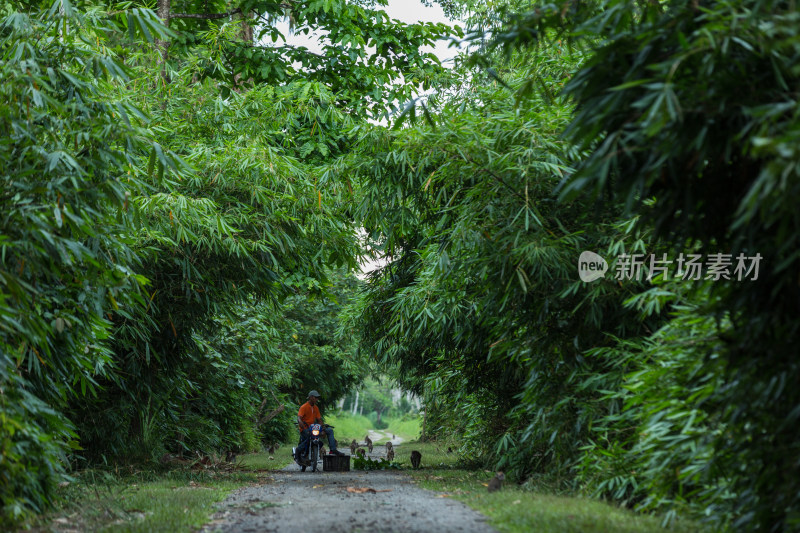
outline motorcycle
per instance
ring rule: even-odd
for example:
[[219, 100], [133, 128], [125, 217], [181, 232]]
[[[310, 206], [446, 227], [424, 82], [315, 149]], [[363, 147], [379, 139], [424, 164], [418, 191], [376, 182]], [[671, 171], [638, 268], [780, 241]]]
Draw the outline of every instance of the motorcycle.
[[312, 472], [316, 472], [321, 453], [321, 449], [324, 445], [322, 438], [326, 434], [324, 428], [332, 426], [317, 424], [310, 425], [310, 435], [305, 450], [300, 450], [300, 444], [302, 444], [302, 436], [301, 441], [295, 449], [293, 454], [297, 463], [301, 467], [301, 471], [305, 472], [307, 467], [311, 466]]

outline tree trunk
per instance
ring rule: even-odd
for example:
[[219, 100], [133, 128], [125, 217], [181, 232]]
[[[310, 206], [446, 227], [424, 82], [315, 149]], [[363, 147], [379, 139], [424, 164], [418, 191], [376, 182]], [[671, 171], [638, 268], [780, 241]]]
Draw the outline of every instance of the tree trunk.
[[[160, 53], [159, 65], [161, 66], [161, 76], [165, 84], [169, 82], [166, 71], [166, 65], [168, 54], [169, 42], [156, 37], [155, 42], [156, 46]], [[157, 14], [164, 26], [169, 27], [170, 23], [170, 14], [171, 4], [170, 0], [157, 0]]]
[[[240, 26], [239, 37], [242, 42], [249, 46], [251, 46], [253, 42], [253, 28], [248, 23], [247, 13], [238, 12], [232, 14], [232, 19], [240, 21]], [[246, 81], [243, 81], [241, 72], [234, 75], [234, 87], [237, 92], [245, 91], [247, 86], [252, 86], [252, 78]]]
[[252, 26], [248, 25], [246, 14], [242, 13], [234, 15], [236, 19], [241, 19], [242, 21], [240, 25], [240, 37], [241, 41], [249, 44], [253, 44], [253, 38], [254, 34]]
[[285, 405], [281, 404], [281, 405], [263, 417], [257, 422], [256, 427], [260, 426], [276, 417], [279, 414], [285, 409]]

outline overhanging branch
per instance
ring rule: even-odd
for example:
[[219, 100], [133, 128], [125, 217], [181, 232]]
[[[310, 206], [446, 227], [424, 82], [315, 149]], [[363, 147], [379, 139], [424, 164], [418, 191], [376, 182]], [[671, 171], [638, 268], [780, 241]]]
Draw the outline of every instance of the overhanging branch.
[[170, 18], [177, 18], [202, 19], [206, 20], [219, 19], [228, 17], [232, 15], [241, 13], [241, 9], [238, 8], [231, 11], [223, 13], [200, 13], [196, 14], [184, 13], [174, 13], [170, 14]]
[[[225, 18], [235, 14], [239, 14], [243, 11], [239, 8], [237, 8], [228, 12], [220, 13], [199, 13], [195, 14], [191, 13], [174, 13], [170, 14], [170, 18], [177, 18], [200, 19], [208, 20]], [[290, 4], [282, 3], [277, 6], [285, 9], [294, 7]]]

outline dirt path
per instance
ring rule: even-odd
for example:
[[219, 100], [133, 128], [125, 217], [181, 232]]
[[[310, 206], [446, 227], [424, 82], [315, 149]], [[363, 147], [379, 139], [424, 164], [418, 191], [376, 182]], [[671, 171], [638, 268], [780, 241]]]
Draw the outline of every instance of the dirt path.
[[387, 431], [381, 430], [375, 430], [371, 429], [368, 432], [370, 438], [373, 442], [384, 441], [391, 441], [395, 445], [400, 444], [405, 441], [401, 436], [394, 435]]
[[[485, 523], [486, 518], [461, 503], [447, 498], [445, 494], [428, 491], [417, 487], [408, 475], [397, 471], [377, 471], [321, 472], [321, 463], [318, 472], [301, 472], [295, 464], [273, 474], [271, 483], [245, 488], [235, 492], [219, 505], [220, 510], [202, 531], [206, 533], [219, 532], [293, 532], [308, 529], [324, 531], [328, 533], [399, 533], [403, 532], [420, 533], [441, 532], [490, 533], [496, 531]], [[384, 446], [374, 448], [372, 457], [376, 458], [385, 453]], [[397, 448], [398, 454], [409, 454], [411, 449], [403, 450]]]

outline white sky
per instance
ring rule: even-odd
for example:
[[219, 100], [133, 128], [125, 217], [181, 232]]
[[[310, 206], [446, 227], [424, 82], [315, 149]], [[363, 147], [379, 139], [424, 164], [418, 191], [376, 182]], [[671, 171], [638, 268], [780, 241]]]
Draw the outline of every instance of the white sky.
[[[397, 19], [406, 23], [426, 22], [443, 23], [450, 25], [460, 24], [463, 28], [463, 23], [449, 20], [444, 14], [441, 8], [437, 3], [430, 7], [425, 6], [419, 0], [389, 0], [388, 5], [383, 8], [392, 19]], [[446, 41], [439, 41], [436, 47], [424, 47], [424, 52], [433, 51], [443, 63], [456, 56], [457, 48], [448, 48], [450, 42]]]
[[[460, 21], [452, 21], [446, 17], [438, 4], [429, 7], [424, 5], [418, 0], [388, 0], [388, 6], [375, 6], [375, 9], [384, 10], [391, 19], [396, 19], [406, 23], [428, 22], [439, 23], [445, 23], [451, 26], [457, 24], [463, 26]], [[288, 22], [282, 22], [276, 25], [287, 39], [288, 44], [303, 46], [316, 53], [321, 53], [321, 48], [317, 39], [313, 34], [307, 36], [300, 34], [289, 35], [288, 28]], [[449, 48], [449, 41], [439, 41], [435, 47], [422, 47], [423, 52], [434, 52], [444, 65], [448, 66], [457, 52], [457, 48]]]

